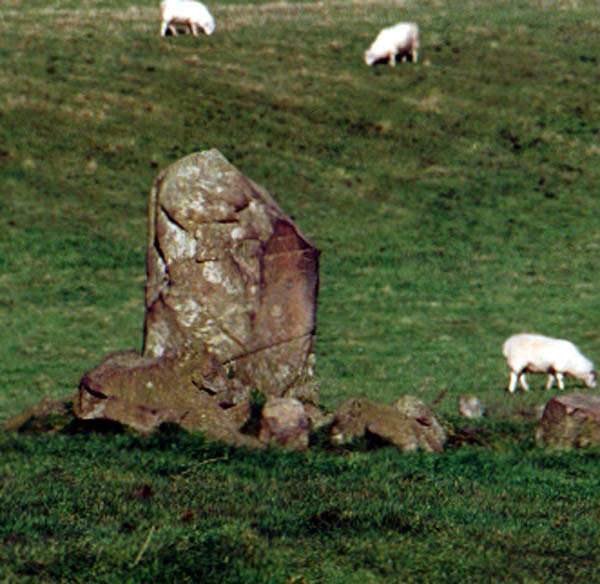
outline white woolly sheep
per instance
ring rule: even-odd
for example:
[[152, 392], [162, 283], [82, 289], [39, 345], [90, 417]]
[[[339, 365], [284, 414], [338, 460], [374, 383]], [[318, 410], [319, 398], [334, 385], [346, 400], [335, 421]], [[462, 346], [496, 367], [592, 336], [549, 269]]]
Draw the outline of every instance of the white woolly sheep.
[[546, 390], [550, 389], [556, 379], [559, 389], [564, 389], [563, 375], [568, 375], [580, 380], [589, 388], [595, 388], [597, 384], [597, 375], [593, 363], [581, 353], [574, 344], [566, 340], [551, 338], [540, 335], [522, 333], [511, 336], [503, 343], [503, 354], [511, 370], [508, 391], [514, 393], [518, 381], [521, 387], [526, 392], [529, 388], [525, 378], [525, 373], [540, 374], [548, 374]]
[[410, 58], [410, 61], [414, 63], [418, 61], [419, 37], [419, 29], [417, 25], [413, 23], [399, 23], [391, 27], [382, 29], [374, 41], [364, 55], [365, 63], [370, 66], [380, 61], [387, 60], [389, 65], [395, 66], [398, 58], [403, 62]]
[[215, 22], [213, 17], [204, 4], [191, 0], [165, 0], [160, 4], [161, 14], [161, 27], [160, 32], [161, 36], [165, 36], [168, 30], [174, 35], [178, 35], [177, 26], [186, 25], [194, 36], [198, 35], [198, 30], [202, 29], [207, 35], [211, 35], [215, 29]]

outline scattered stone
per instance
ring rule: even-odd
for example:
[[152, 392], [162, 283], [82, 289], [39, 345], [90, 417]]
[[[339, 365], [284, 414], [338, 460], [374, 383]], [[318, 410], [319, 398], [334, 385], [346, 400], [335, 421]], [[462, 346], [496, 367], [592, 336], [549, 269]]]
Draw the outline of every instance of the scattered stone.
[[385, 442], [393, 444], [403, 452], [413, 451], [420, 449], [431, 452], [441, 452], [447, 439], [446, 433], [432, 412], [423, 402], [412, 396], [404, 396], [392, 405], [373, 403], [363, 398], [351, 398], [335, 411], [331, 434], [332, 443], [339, 445], [347, 444], [368, 434], [374, 435]]
[[[368, 422], [376, 416], [380, 410], [378, 405], [371, 402], [364, 398], [350, 398], [339, 407], [333, 414], [333, 422], [331, 430], [331, 439], [334, 445], [342, 445], [349, 444], [356, 439], [364, 436], [367, 428]], [[392, 406], [380, 406], [387, 408]]]
[[545, 408], [545, 404], [540, 404], [534, 407], [534, 416], [537, 421], [541, 420], [543, 416]]
[[600, 445], [600, 397], [579, 393], [570, 393], [552, 398], [546, 405], [539, 425], [536, 432], [536, 437], [538, 444], [554, 448], [566, 450]]
[[112, 419], [147, 433], [164, 421], [205, 430], [207, 434], [236, 444], [248, 442], [238, 431], [249, 418], [251, 391], [256, 388], [268, 398], [291, 397], [318, 407], [318, 387], [314, 375], [314, 351], [318, 281], [318, 252], [263, 188], [244, 176], [215, 149], [187, 156], [166, 169], [157, 178], [150, 194], [143, 352], [128, 351], [111, 355], [82, 378], [75, 413], [83, 419]]
[[458, 396], [458, 411], [461, 416], [470, 419], [475, 419], [483, 417], [484, 413], [484, 408], [480, 400], [475, 396], [470, 395], [468, 396]]
[[15, 416], [6, 421], [2, 426], [3, 431], [18, 432], [30, 431], [34, 433], [52, 433], [62, 430], [73, 418], [73, 404], [77, 398], [77, 394], [73, 394], [59, 400], [54, 401], [47, 397]]
[[267, 401], [263, 409], [260, 425], [259, 440], [265, 445], [272, 444], [296, 450], [304, 450], [308, 448], [311, 425], [302, 403], [294, 398], [272, 398]]
[[399, 398], [393, 405], [394, 408], [415, 422], [416, 435], [418, 440], [418, 448], [429, 451], [441, 452], [447, 440], [447, 433], [439, 422], [430, 408], [424, 402], [413, 396], [407, 395]]
[[305, 412], [309, 419], [313, 431], [315, 431], [332, 424], [333, 420], [333, 414], [310, 402], [303, 402], [303, 405]]
[[170, 353], [154, 359], [142, 357], [134, 351], [111, 354], [98, 366], [83, 377], [80, 383], [80, 390], [73, 410], [79, 418], [86, 420], [113, 420], [130, 427], [142, 433], [150, 433], [164, 423], [174, 423], [188, 430], [202, 429], [209, 438], [237, 446], [257, 447], [259, 441], [238, 431], [250, 415], [250, 403], [245, 401], [238, 404], [230, 404], [218, 401], [208, 392], [201, 388], [215, 386], [210, 382], [220, 378], [218, 361], [188, 352]]

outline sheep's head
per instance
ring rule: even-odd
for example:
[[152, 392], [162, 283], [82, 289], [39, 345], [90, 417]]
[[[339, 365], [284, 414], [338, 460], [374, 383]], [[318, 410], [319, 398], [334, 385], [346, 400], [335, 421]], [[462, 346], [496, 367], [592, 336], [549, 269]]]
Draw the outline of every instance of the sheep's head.
[[593, 389], [597, 388], [597, 373], [594, 369], [592, 371], [585, 375], [584, 379], [583, 380], [586, 386], [587, 387]]
[[373, 51], [367, 50], [365, 53], [364, 58], [365, 62], [368, 66], [372, 66], [377, 60], [377, 56]]
[[215, 29], [215, 23], [214, 21], [210, 21], [209, 23], [208, 21], [204, 27], [204, 30], [207, 35], [212, 35]]

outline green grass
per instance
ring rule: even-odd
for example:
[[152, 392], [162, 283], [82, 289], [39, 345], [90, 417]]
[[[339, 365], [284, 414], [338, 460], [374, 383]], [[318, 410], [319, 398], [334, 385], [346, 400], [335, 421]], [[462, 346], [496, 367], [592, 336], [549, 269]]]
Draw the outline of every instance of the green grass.
[[0, 560], [4, 561], [6, 581], [185, 582], [541, 582], [598, 581], [597, 537], [597, 468], [600, 452], [548, 453], [531, 448], [524, 439], [497, 449], [493, 439], [521, 431], [514, 422], [501, 428], [489, 428], [486, 446], [452, 449], [437, 457], [421, 453], [400, 456], [393, 448], [334, 456], [317, 448], [308, 454], [232, 451], [184, 434], [159, 435], [145, 440], [125, 435], [54, 436], [51, 440], [37, 436], [3, 437], [1, 446], [4, 452], [1, 509], [4, 518], [0, 531]]
[[[528, 395], [506, 395], [508, 372], [499, 348], [507, 335], [526, 329], [572, 339], [594, 361], [600, 360], [598, 251], [600, 247], [599, 157], [600, 3], [526, 0], [367, 2], [231, 2], [209, 5], [218, 23], [214, 37], [160, 39], [157, 2], [4, 0], [0, 12], [0, 423], [46, 396], [57, 398], [74, 392], [82, 375], [110, 352], [141, 347], [145, 266], [147, 192], [160, 169], [189, 152], [215, 147], [251, 178], [265, 186], [322, 252], [318, 319], [317, 366], [323, 404], [332, 410], [347, 397], [361, 395], [386, 403], [407, 392], [434, 403], [440, 416], [456, 424], [456, 396], [473, 392], [488, 406], [490, 439], [435, 455], [401, 456], [393, 449], [332, 454], [320, 448], [310, 455], [232, 452], [185, 435], [142, 440], [129, 436], [4, 436], [0, 437], [1, 581], [127, 581], [312, 582], [600, 581], [595, 564], [598, 539], [597, 452], [557, 454], [534, 448], [528, 419], [549, 398], [539, 377]], [[399, 20], [415, 20], [422, 28], [422, 51], [418, 65], [366, 68], [361, 55], [380, 27]], [[133, 565], [152, 527], [152, 536], [138, 563]]]

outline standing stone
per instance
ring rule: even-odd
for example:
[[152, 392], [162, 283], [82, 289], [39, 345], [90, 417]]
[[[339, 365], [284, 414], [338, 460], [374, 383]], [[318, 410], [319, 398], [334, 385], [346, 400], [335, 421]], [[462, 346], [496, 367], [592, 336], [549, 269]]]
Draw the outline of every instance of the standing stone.
[[[202, 421], [201, 413], [206, 410], [206, 399], [213, 403], [234, 426], [240, 428], [247, 419], [251, 391], [256, 388], [268, 397], [292, 397], [317, 405], [319, 392], [314, 377], [314, 350], [318, 280], [318, 252], [264, 189], [243, 175], [216, 150], [192, 154], [174, 163], [158, 176], [150, 193], [143, 353], [136, 356], [129, 353], [112, 355], [82, 378], [77, 414], [81, 417], [113, 417], [127, 424], [137, 419], [148, 403], [153, 411], [169, 410], [168, 419], [179, 416], [190, 426], [210, 430]], [[118, 407], [112, 407], [110, 416], [95, 402], [109, 399], [125, 402]], [[151, 418], [141, 425], [152, 426]]]
[[600, 445], [600, 397], [575, 392], [558, 396], [548, 400], [536, 432], [536, 438], [539, 444], [558, 449], [569, 449]]

